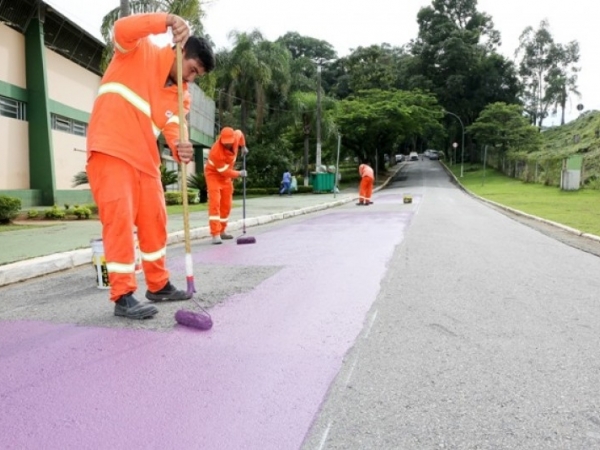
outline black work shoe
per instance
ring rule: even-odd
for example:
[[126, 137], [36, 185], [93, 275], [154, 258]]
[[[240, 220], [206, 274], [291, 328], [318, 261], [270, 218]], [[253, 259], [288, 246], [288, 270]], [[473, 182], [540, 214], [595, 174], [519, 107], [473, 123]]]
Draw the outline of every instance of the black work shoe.
[[365, 204], [361, 202], [356, 203], [357, 206], [364, 206]]
[[120, 316], [132, 319], [140, 320], [150, 318], [157, 314], [158, 310], [155, 306], [147, 304], [142, 304], [134, 297], [132, 293], [130, 293], [120, 297], [115, 303], [114, 314], [116, 316]]
[[168, 281], [166, 285], [160, 290], [156, 292], [146, 291], [146, 298], [151, 301], [155, 302], [166, 301], [178, 301], [187, 300], [192, 297], [186, 291], [178, 290]]
[[233, 239], [233, 236], [229, 234], [225, 233], [221, 233], [220, 236], [222, 240], [226, 240]]

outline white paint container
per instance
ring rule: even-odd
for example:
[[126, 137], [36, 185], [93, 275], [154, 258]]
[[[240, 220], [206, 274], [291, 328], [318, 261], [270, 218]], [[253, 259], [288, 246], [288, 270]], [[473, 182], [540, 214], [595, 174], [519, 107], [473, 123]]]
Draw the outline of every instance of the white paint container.
[[104, 252], [103, 242], [102, 239], [95, 239], [91, 241], [92, 255], [92, 263], [95, 269], [96, 273], [96, 277], [97, 287], [100, 289], [109, 289], [110, 287], [108, 274]]

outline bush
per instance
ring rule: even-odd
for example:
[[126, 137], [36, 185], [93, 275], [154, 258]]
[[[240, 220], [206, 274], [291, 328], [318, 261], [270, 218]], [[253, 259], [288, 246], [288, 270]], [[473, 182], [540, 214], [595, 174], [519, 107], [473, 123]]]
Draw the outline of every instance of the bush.
[[166, 205], [180, 205], [183, 203], [182, 198], [181, 192], [166, 192], [165, 195], [165, 201]]
[[53, 207], [49, 209], [44, 212], [45, 216], [47, 219], [58, 220], [64, 219], [66, 215], [65, 211], [61, 210], [55, 205]]
[[[92, 213], [90, 214], [97, 215], [98, 213], [98, 209], [97, 205], [92, 203], [92, 204], [83, 205], [82, 207], [89, 209], [89, 211]], [[75, 208], [79, 208], [79, 206], [75, 204]]]
[[10, 223], [18, 214], [21, 208], [21, 200], [17, 198], [6, 196], [0, 195], [0, 223]]
[[27, 213], [27, 217], [30, 219], [34, 219], [38, 217], [39, 215], [38, 211], [36, 210], [29, 210]]
[[84, 206], [85, 207], [78, 207], [73, 210], [73, 214], [80, 220], [83, 219], [89, 219], [91, 215], [92, 214], [90, 209]]

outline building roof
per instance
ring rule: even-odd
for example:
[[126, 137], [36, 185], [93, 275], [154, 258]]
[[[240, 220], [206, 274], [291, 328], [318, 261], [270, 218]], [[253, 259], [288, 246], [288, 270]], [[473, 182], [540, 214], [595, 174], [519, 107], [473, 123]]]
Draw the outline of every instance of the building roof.
[[0, 0], [0, 21], [21, 33], [25, 33], [29, 25], [34, 18], [39, 18], [44, 25], [44, 38], [46, 47], [92, 72], [101, 76], [102, 72], [100, 66], [105, 44], [91, 33], [85, 30], [73, 20], [57, 10], [55, 6], [46, 1], [28, 0]]

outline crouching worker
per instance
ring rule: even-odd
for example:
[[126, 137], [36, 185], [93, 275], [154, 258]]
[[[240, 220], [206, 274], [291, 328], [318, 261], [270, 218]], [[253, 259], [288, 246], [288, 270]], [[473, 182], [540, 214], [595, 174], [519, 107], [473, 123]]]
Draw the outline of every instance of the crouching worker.
[[361, 164], [359, 167], [359, 175], [361, 176], [361, 180], [359, 188], [359, 201], [356, 205], [367, 205], [372, 204], [371, 198], [373, 190], [374, 178], [374, 173], [372, 168], [367, 164]]
[[[174, 47], [159, 47], [150, 42], [149, 35], [165, 33], [171, 27], [174, 42], [183, 43], [183, 89], [187, 94], [187, 85], [214, 68], [214, 57], [212, 49], [206, 40], [189, 36], [189, 27], [179, 16], [157, 13], [134, 15], [118, 20], [114, 27], [114, 40], [115, 54], [103, 77], [91, 115], [87, 143], [87, 172], [92, 193], [99, 210], [105, 254], [110, 286], [110, 298], [114, 303], [114, 314], [133, 319], [144, 319], [154, 316], [158, 311], [154, 305], [139, 302], [134, 295], [137, 289], [135, 273], [134, 227], [137, 228], [143, 269], [147, 287], [146, 298], [152, 302], [189, 299], [189, 295], [173, 286], [166, 266], [167, 224], [166, 208], [159, 167], [161, 162], [156, 142], [158, 134], [162, 132], [176, 161], [187, 163], [193, 158], [193, 148], [190, 142], [179, 142], [178, 105], [176, 52]], [[184, 101], [185, 114], [189, 109], [189, 94]]]
[[240, 130], [234, 130], [230, 127], [224, 127], [216, 142], [211, 148], [204, 170], [208, 193], [209, 209], [209, 226], [213, 244], [221, 244], [223, 240], [233, 239], [232, 235], [226, 233], [229, 216], [232, 207], [233, 191], [233, 179], [247, 176], [246, 170], [236, 171], [234, 167], [239, 149], [246, 155], [248, 151], [245, 145], [245, 137]]

